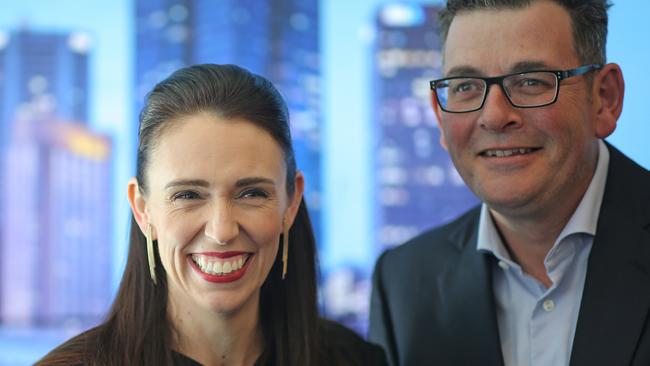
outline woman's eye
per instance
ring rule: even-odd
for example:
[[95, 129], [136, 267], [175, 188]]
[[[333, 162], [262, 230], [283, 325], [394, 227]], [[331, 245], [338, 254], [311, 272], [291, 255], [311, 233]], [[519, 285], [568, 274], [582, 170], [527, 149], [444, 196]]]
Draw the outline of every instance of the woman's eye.
[[238, 198], [249, 199], [265, 199], [269, 197], [268, 193], [262, 190], [258, 189], [250, 189], [244, 191], [240, 194]]
[[198, 193], [191, 191], [183, 191], [177, 193], [172, 196], [172, 200], [175, 201], [180, 199], [181, 200], [191, 200], [199, 198], [199, 197]]

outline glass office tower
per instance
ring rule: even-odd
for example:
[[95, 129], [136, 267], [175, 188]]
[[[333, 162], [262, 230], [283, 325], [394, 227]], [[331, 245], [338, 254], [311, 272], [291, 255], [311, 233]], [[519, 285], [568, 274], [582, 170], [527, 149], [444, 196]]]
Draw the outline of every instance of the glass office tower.
[[375, 143], [375, 164], [376, 240], [378, 251], [400, 244], [423, 231], [451, 220], [478, 202], [459, 176], [447, 153], [440, 145], [440, 132], [431, 104], [429, 81], [440, 76], [441, 60], [441, 43], [438, 36], [437, 15], [439, 8], [435, 6], [387, 4], [378, 11], [376, 19], [377, 32], [374, 52], [373, 109], [373, 120]]

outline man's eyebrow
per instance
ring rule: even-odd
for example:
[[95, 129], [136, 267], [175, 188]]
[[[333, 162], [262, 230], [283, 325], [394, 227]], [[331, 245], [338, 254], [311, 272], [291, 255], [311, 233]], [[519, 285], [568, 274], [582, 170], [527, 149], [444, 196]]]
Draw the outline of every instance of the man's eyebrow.
[[477, 69], [471, 66], [466, 65], [462, 65], [460, 66], [456, 66], [452, 68], [446, 73], [445, 77], [466, 76], [482, 76], [482, 73]]
[[[511, 67], [507, 74], [524, 72], [532, 70], [543, 70], [551, 68], [548, 64], [542, 61], [532, 60], [517, 62], [513, 67]], [[465, 76], [472, 77], [486, 77], [487, 75], [476, 68], [468, 65], [462, 65], [451, 68], [447, 73], [445, 77]], [[499, 75], [489, 75], [492, 76], [501, 76]]]
[[516, 63], [511, 69], [509, 73], [515, 73], [524, 72], [532, 70], [545, 70], [550, 68], [548, 64], [542, 61], [524, 61]]

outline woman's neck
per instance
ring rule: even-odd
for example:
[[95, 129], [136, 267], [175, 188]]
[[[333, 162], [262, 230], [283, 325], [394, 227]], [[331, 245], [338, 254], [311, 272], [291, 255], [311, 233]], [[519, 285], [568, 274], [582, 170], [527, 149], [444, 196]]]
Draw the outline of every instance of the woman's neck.
[[174, 301], [170, 293], [170, 297], [168, 312], [170, 321], [174, 331], [173, 343], [172, 347], [176, 351], [185, 355], [206, 366], [254, 365], [263, 350], [263, 337], [259, 317], [259, 296], [252, 299], [242, 308], [232, 313], [219, 313], [187, 303], [181, 297], [181, 301]]

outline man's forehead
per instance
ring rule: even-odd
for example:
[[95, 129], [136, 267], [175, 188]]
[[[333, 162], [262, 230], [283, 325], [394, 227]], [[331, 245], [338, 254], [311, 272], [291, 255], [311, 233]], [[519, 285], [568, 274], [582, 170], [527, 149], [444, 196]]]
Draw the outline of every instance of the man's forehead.
[[528, 7], [466, 10], [459, 12], [451, 23], [443, 51], [443, 72], [445, 76], [462, 72], [470, 72], [478, 74], [499, 74], [522, 71], [526, 69], [541, 67], [558, 67], [577, 58], [573, 43], [573, 36], [570, 15], [561, 6], [549, 1], [538, 1]]

